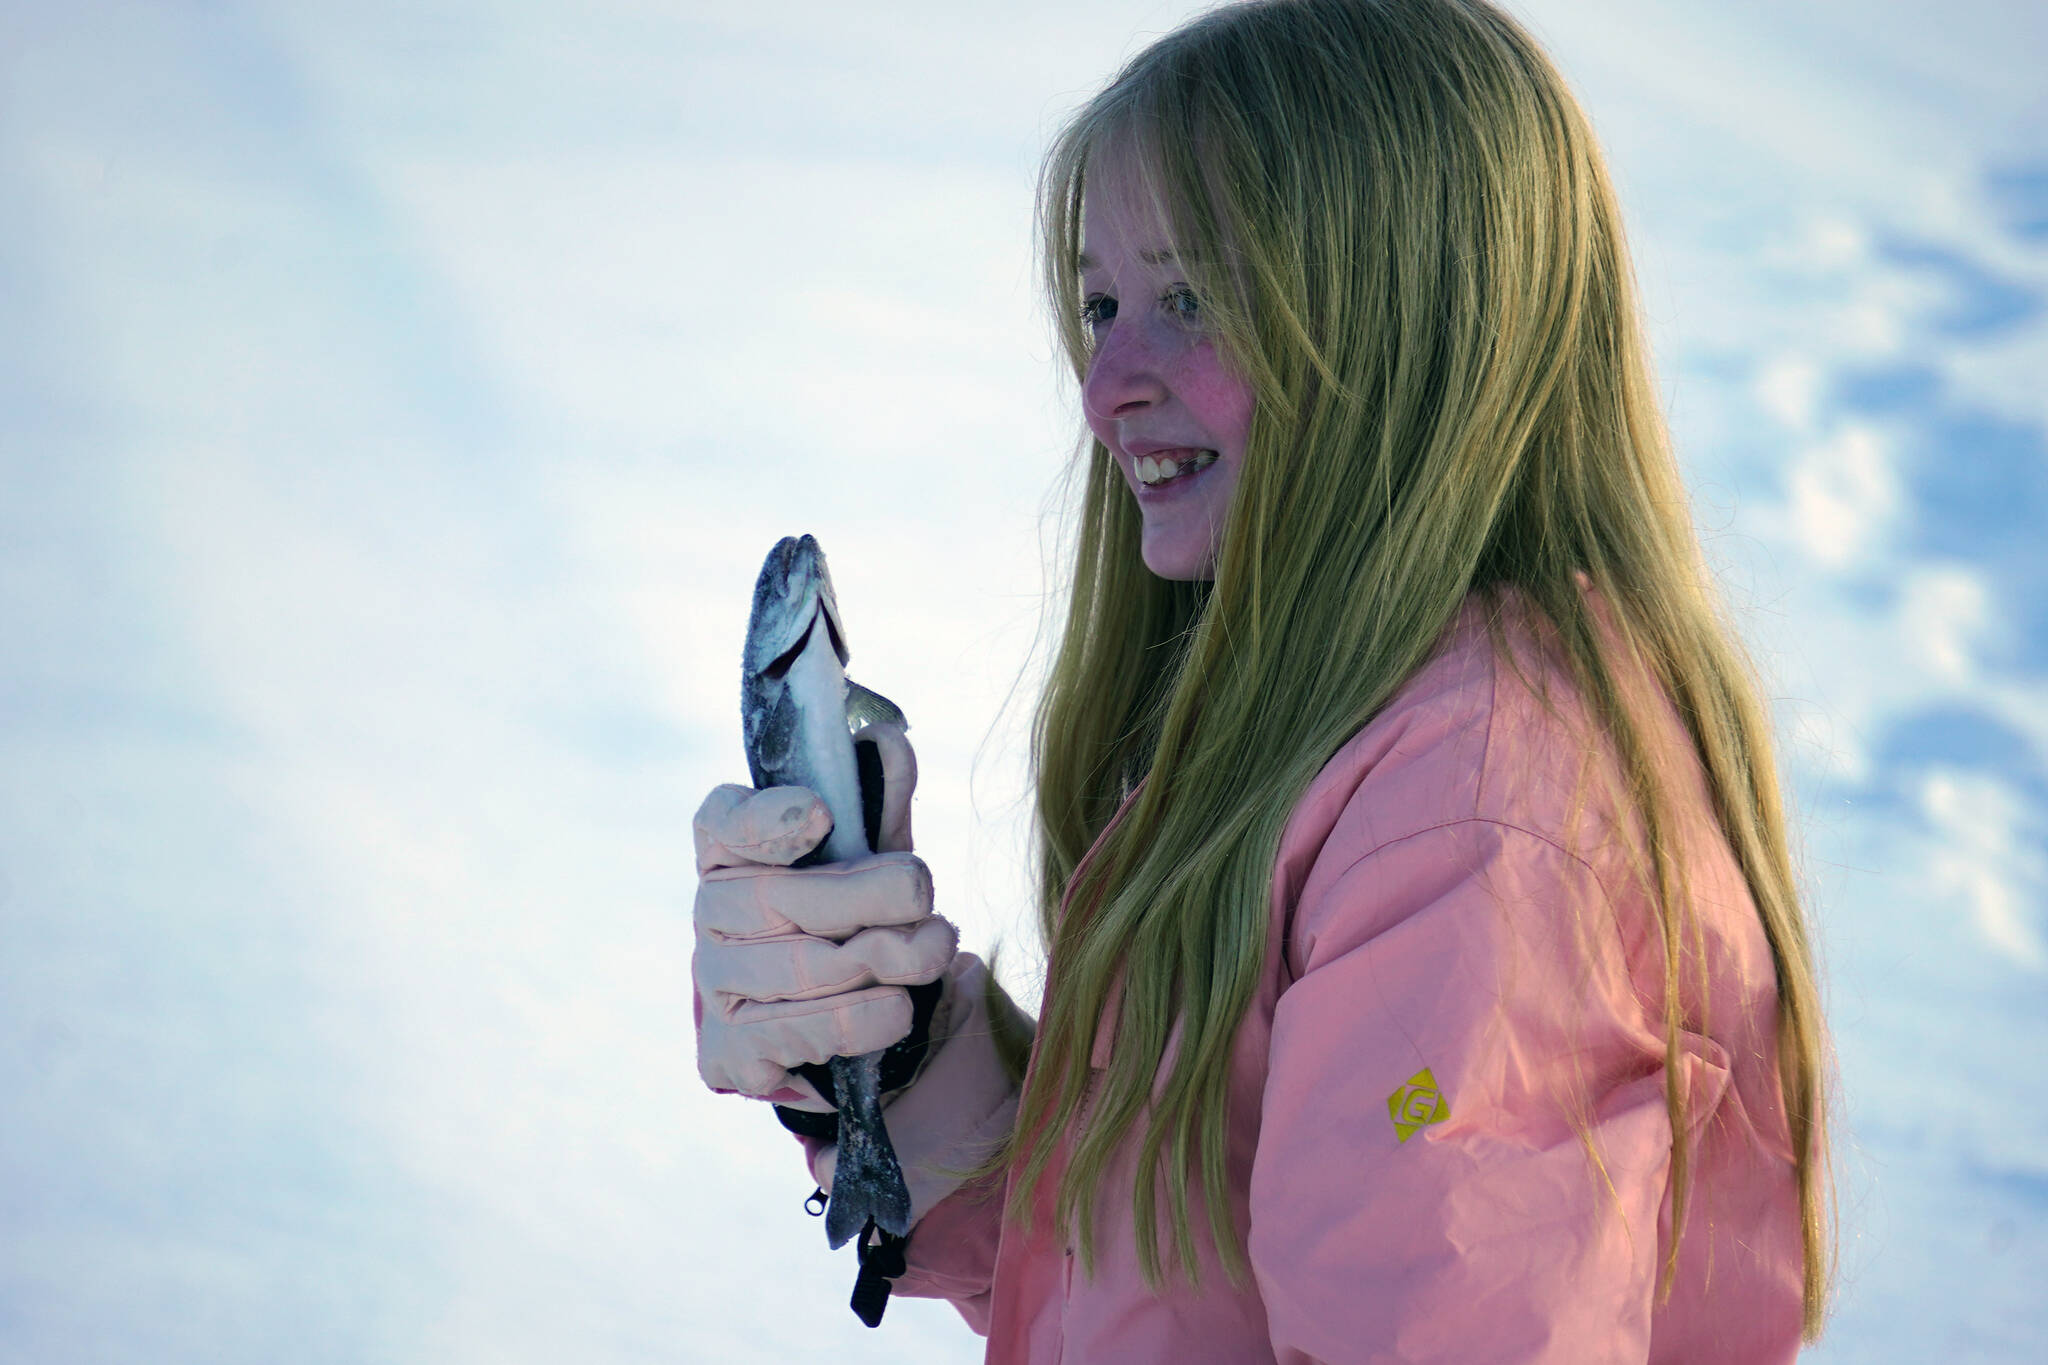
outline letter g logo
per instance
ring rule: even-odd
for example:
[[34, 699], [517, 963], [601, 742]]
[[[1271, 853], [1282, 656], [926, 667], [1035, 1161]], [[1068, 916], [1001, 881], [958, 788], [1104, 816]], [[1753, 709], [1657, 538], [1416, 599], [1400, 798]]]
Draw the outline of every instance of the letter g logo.
[[1447, 1119], [1450, 1115], [1449, 1108], [1430, 1069], [1425, 1068], [1412, 1076], [1388, 1098], [1388, 1107], [1399, 1141], [1403, 1144], [1419, 1129]]

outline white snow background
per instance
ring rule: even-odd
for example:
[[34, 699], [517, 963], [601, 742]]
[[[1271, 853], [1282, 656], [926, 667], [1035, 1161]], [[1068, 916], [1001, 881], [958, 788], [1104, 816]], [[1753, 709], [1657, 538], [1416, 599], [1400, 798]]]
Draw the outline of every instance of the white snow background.
[[[1043, 598], [1044, 508], [1077, 425], [1032, 294], [1030, 179], [1049, 129], [1130, 51], [1192, 10], [1143, 0], [739, 5], [393, 0], [338, 4], [0, 0], [0, 1362], [901, 1361], [979, 1358], [950, 1308], [899, 1299], [873, 1334], [846, 1312], [851, 1259], [826, 1252], [794, 1147], [760, 1106], [706, 1093], [694, 1074], [688, 993], [691, 811], [713, 783], [741, 779], [736, 666], [752, 575], [775, 537], [810, 530], [831, 551], [861, 678], [905, 704], [922, 754], [921, 844], [968, 946], [1010, 939], [1009, 979], [1031, 1001], [1015, 705]], [[1712, 555], [1774, 681], [1841, 1056], [1843, 1273], [1838, 1315], [1820, 1361], [2048, 1360], [2048, 919], [2048, 133], [2048, 9], [2031, 0], [1892, 4], [1523, 0], [1602, 132], [1626, 205], [1667, 394]]]

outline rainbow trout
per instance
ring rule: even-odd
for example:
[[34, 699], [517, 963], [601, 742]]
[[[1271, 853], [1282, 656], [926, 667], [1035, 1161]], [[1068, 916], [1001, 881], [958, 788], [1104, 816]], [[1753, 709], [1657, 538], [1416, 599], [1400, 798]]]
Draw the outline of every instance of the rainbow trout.
[[[872, 853], [867, 830], [870, 808], [879, 819], [880, 774], [873, 774], [866, 794], [852, 736], [863, 723], [907, 723], [894, 704], [847, 678], [843, 670], [850, 653], [823, 554], [813, 536], [782, 538], [768, 555], [756, 583], [743, 661], [742, 694], [743, 731], [751, 778], [757, 788], [801, 785], [820, 796], [835, 821], [824, 842], [796, 865], [841, 861]], [[856, 1057], [834, 1056], [828, 1065], [838, 1111], [838, 1148], [833, 1187], [826, 1208], [827, 1241], [834, 1250], [861, 1233], [869, 1222], [899, 1238], [908, 1234], [911, 1204], [900, 1166], [883, 1124], [880, 1101], [881, 1051]]]

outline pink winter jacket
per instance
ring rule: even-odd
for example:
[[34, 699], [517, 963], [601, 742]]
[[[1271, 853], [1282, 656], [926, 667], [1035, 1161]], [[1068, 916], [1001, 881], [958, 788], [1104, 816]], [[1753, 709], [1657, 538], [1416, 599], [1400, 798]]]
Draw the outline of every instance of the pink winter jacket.
[[[1567, 675], [1522, 613], [1507, 623], [1521, 673], [1547, 679], [1558, 719], [1493, 655], [1475, 596], [1427, 663], [1319, 774], [1286, 825], [1274, 878], [1268, 969], [1237, 1038], [1231, 1071], [1229, 1168], [1234, 1217], [1247, 1238], [1253, 1285], [1232, 1288], [1208, 1244], [1196, 1181], [1191, 1193], [1203, 1277], [1198, 1291], [1176, 1277], [1157, 1295], [1141, 1279], [1131, 1212], [1132, 1156], [1112, 1168], [1097, 1212], [1096, 1275], [1053, 1233], [1046, 1179], [1030, 1236], [1002, 1218], [1003, 1190], [971, 1185], [940, 1200], [913, 1228], [898, 1293], [950, 1299], [1002, 1365], [1065, 1362], [1668, 1362], [1765, 1364], [1795, 1357], [1801, 1329], [1801, 1228], [1776, 1061], [1776, 984], [1771, 953], [1676, 713], [1659, 694], [1651, 705], [1685, 818], [1685, 864], [1706, 944], [1709, 999], [1686, 998], [1680, 1079], [1690, 1097], [1696, 1172], [1673, 1294], [1658, 1305], [1655, 1280], [1672, 1234], [1662, 1009], [1663, 944], [1625, 853], [1627, 829], [1593, 787], [1574, 839], [1569, 818], [1587, 718]], [[1606, 1169], [1603, 1181], [1569, 1115], [1580, 1114]], [[1105, 1025], [1094, 1056], [1103, 1065], [1111, 1042]]]

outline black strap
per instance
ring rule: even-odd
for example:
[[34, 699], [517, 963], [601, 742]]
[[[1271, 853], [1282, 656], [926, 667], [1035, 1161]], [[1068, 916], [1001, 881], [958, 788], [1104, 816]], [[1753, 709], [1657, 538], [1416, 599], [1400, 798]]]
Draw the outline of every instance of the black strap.
[[[857, 1243], [861, 1265], [850, 1300], [852, 1311], [869, 1328], [876, 1328], [882, 1319], [892, 1288], [891, 1281], [905, 1273], [907, 1238], [896, 1236], [880, 1229], [870, 1219]], [[876, 1239], [871, 1246], [870, 1236]]]
[[[880, 1228], [869, 1218], [856, 1242], [859, 1267], [850, 1303], [853, 1312], [869, 1328], [878, 1327], [893, 1287], [891, 1281], [905, 1274], [907, 1237], [898, 1237]], [[804, 1202], [805, 1211], [813, 1217], [822, 1216], [831, 1197], [819, 1187]]]
[[853, 746], [856, 754], [858, 780], [862, 795], [864, 832], [870, 849], [876, 849], [879, 843], [885, 792], [884, 770], [877, 743], [871, 740], [858, 742]]

